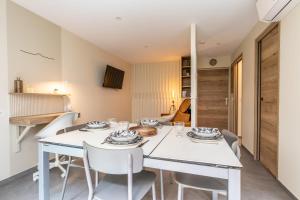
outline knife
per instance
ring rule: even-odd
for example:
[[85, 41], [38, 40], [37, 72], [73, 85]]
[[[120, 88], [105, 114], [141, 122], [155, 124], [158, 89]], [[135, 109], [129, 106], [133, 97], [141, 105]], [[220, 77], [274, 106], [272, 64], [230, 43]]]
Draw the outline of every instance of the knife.
[[146, 141], [142, 143], [139, 145], [137, 146], [140, 147], [141, 147], [148, 142], [150, 141], [148, 140], [146, 140]]

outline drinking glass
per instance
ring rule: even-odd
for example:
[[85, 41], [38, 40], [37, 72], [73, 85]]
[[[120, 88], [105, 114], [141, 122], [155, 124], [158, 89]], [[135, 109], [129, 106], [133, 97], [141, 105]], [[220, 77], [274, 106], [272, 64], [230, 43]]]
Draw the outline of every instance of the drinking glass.
[[129, 126], [129, 122], [127, 121], [121, 121], [118, 123], [119, 127], [118, 126], [119, 130], [128, 130]]
[[107, 120], [109, 123], [111, 128], [116, 128], [118, 125], [117, 119], [115, 118], [111, 118]]
[[183, 136], [184, 132], [185, 123], [183, 122], [174, 122], [174, 126], [177, 134], [176, 135], [176, 136], [181, 137]]

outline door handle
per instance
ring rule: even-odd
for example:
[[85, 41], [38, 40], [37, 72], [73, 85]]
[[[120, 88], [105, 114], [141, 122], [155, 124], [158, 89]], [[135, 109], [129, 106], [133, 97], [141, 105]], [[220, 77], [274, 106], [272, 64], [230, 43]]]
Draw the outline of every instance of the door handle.
[[228, 103], [228, 98], [226, 96], [225, 100], [225, 104], [227, 107]]
[[260, 101], [263, 101], [265, 99], [262, 97], [261, 96]]

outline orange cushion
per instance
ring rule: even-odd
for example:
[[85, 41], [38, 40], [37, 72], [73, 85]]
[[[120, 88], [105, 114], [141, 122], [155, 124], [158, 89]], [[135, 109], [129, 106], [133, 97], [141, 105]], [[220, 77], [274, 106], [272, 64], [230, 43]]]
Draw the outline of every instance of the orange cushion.
[[183, 113], [185, 113], [189, 108], [191, 104], [191, 100], [189, 99], [185, 99], [181, 104], [179, 108], [179, 111]]
[[190, 114], [185, 113], [181, 113], [179, 110], [174, 117], [172, 121], [173, 122], [185, 122], [185, 123], [189, 122]]

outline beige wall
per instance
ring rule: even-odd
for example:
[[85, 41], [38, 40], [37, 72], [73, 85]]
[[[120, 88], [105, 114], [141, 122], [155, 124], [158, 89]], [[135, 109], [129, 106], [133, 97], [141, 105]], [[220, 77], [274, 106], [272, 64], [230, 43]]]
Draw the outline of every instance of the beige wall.
[[[67, 85], [71, 94], [70, 98], [74, 110], [81, 112], [82, 116], [78, 122], [96, 119], [106, 119], [110, 117], [115, 117], [121, 120], [131, 120], [130, 65], [118, 58], [103, 51], [91, 44], [34, 14], [18, 6], [10, 1], [1, 0], [0, 15], [1, 19], [0, 50], [1, 61], [0, 110], [5, 113], [0, 115], [1, 136], [0, 145], [0, 156], [3, 163], [0, 167], [0, 180], [1, 180], [35, 166], [37, 162], [37, 142], [33, 136], [42, 126], [35, 127], [28, 136], [26, 136], [21, 145], [21, 152], [17, 153], [14, 152], [15, 136], [17, 130], [15, 126], [9, 126], [8, 120], [9, 112], [9, 97], [8, 93], [13, 90], [13, 81], [18, 75], [24, 80], [25, 91], [29, 87], [36, 92], [52, 92], [54, 87], [61, 86], [63, 81], [67, 81]], [[102, 87], [102, 84], [106, 63], [125, 70], [125, 75], [124, 86], [122, 90], [107, 89]], [[41, 53], [46, 56], [55, 58], [55, 60], [48, 60], [43, 58], [22, 53], [19, 49]], [[6, 31], [6, 16], [8, 24]], [[8, 60], [8, 68], [5, 61]], [[6, 2], [7, 4], [7, 14], [6, 15]]]
[[[48, 86], [61, 80], [61, 72], [60, 31], [59, 27], [41, 18], [10, 1], [7, 1], [8, 4], [7, 9], [8, 27], [7, 25], [8, 43], [8, 64], [9, 91], [13, 92], [13, 83], [17, 76], [20, 76], [24, 81], [24, 88], [31, 87], [37, 92], [48, 92]], [[16, 126], [10, 126], [10, 134], [11, 152], [10, 157], [11, 163], [10, 170], [10, 174], [15, 174], [32, 167], [37, 164], [37, 144], [36, 139], [32, 136], [42, 127], [37, 127], [31, 131], [30, 135], [23, 140], [20, 153], [14, 153], [14, 148], [16, 140], [15, 134], [18, 131]], [[36, 56], [26, 54], [20, 51], [20, 49], [36, 53], [36, 51], [46, 56], [55, 58], [55, 60], [50, 60]]]
[[[63, 80], [68, 82], [69, 88], [70, 86], [71, 97], [70, 97], [73, 110], [77, 111], [81, 113], [80, 121], [84, 122], [90, 120], [103, 120], [114, 117], [120, 120], [131, 120], [131, 93], [130, 89], [131, 69], [129, 64], [99, 49], [90, 43], [79, 38], [73, 34], [62, 29], [61, 35], [62, 43], [62, 68]], [[111, 89], [102, 87], [103, 79], [106, 67], [107, 63], [108, 64], [121, 69], [125, 71], [125, 75], [122, 90]]]
[[242, 86], [242, 131], [241, 129], [242, 135], [242, 142], [245, 147], [252, 153], [254, 152], [254, 108], [255, 96], [254, 98], [255, 90], [255, 40], [263, 31], [268, 25], [264, 23], [258, 23], [251, 31], [246, 38], [232, 56], [232, 60], [236, 59], [240, 54], [243, 54], [243, 68], [242, 75], [243, 79]]
[[280, 60], [280, 88], [279, 111], [279, 166], [278, 176], [280, 181], [300, 200], [300, 147], [299, 143], [300, 139], [299, 129], [300, 109], [299, 105], [300, 99], [300, 81], [299, 77], [300, 73], [300, 5], [298, 5], [292, 12], [281, 21]]
[[[49, 92], [44, 90], [46, 90], [45, 83], [50, 82], [56, 82], [61, 80], [61, 63], [60, 40], [60, 27], [59, 27], [40, 17], [30, 12], [10, 1], [8, 1], [8, 52], [9, 74], [9, 81], [10, 91], [13, 91], [13, 82], [18, 75], [23, 79], [24, 79], [25, 89], [29, 86], [34, 88], [36, 92]], [[48, 57], [54, 58], [55, 60], [46, 59], [39, 56], [35, 56], [23, 53], [19, 50], [24, 50], [36, 53], [40, 53]]]
[[6, 15], [7, 9], [6, 0], [0, 0], [0, 98], [0, 125], [1, 129], [0, 134], [0, 158], [1, 162], [0, 167], [0, 180], [7, 178], [9, 175], [10, 162], [9, 145], [9, 130], [8, 117], [9, 113], [8, 80], [8, 76], [7, 53], [7, 21]]
[[[227, 68], [231, 66], [231, 56], [229, 55], [225, 56], [218, 56], [214, 57], [200, 56], [198, 58], [198, 68]], [[216, 66], [214, 66], [212, 67], [209, 63], [210, 59], [211, 59], [213, 58], [217, 59], [218, 62], [217, 62]]]
[[[298, 129], [300, 108], [297, 106], [300, 101], [300, 94], [299, 89], [300, 81], [299, 77], [300, 71], [300, 61], [299, 57], [300, 47], [300, 5], [298, 5], [292, 12], [281, 21], [280, 28], [280, 79], [279, 114], [279, 135], [278, 170], [278, 179], [284, 186], [298, 198], [300, 198], [300, 162], [299, 158], [300, 152], [300, 148], [298, 142], [300, 139], [300, 135]], [[239, 54], [243, 53], [243, 98], [242, 127], [243, 145], [253, 154], [254, 140], [254, 118], [255, 70], [255, 40], [269, 24], [258, 23], [243, 42], [233, 55], [233, 59], [236, 58]]]

